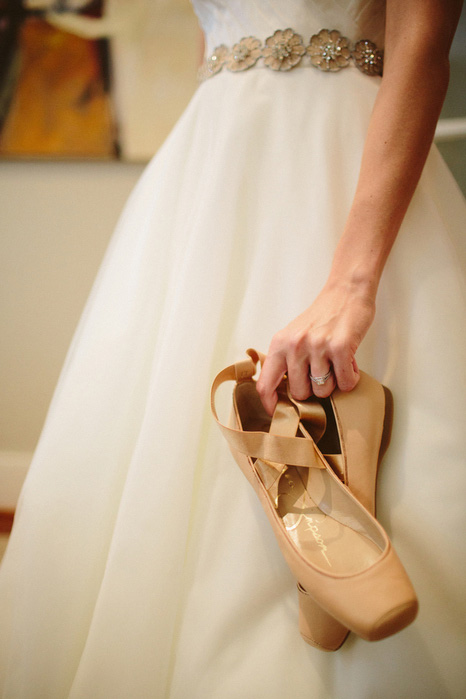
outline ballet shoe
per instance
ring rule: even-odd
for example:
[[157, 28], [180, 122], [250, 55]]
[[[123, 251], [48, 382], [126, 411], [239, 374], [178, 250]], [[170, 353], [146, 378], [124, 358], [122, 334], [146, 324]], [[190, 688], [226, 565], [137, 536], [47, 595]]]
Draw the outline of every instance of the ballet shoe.
[[299, 632], [304, 641], [310, 645], [322, 651], [331, 652], [338, 650], [342, 646], [349, 634], [349, 629], [339, 622], [330, 614], [323, 609], [306, 591], [298, 581], [297, 585], [299, 609]]
[[[313, 420], [325, 426], [325, 411], [318, 402], [306, 402], [303, 408], [290, 400], [286, 378], [279, 388], [279, 399], [272, 420], [262, 407], [253, 378], [259, 355], [250, 349], [248, 359], [226, 368], [214, 380], [211, 397], [212, 411], [238, 464], [256, 492], [270, 523], [285, 560], [296, 579], [311, 598], [328, 614], [341, 624], [367, 640], [379, 640], [399, 631], [414, 620], [417, 612], [417, 598], [407, 575], [382, 527], [342, 482], [324, 458], [313, 437], [306, 438], [301, 434], [299, 425]], [[351, 432], [354, 426], [363, 426], [367, 413], [348, 422], [346, 438], [342, 444], [347, 461], [367, 452], [365, 463], [378, 455], [381, 441], [382, 425], [365, 440]], [[230, 380], [235, 381], [231, 426], [220, 423], [215, 408], [215, 394], [220, 384]], [[353, 474], [353, 488], [358, 489], [362, 476]], [[348, 405], [344, 404], [336, 415], [344, 415]], [[361, 395], [361, 407], [366, 400]]]
[[[322, 399], [327, 417], [326, 433], [319, 441], [319, 446], [326, 460], [340, 478], [371, 514], [375, 516], [375, 500], [377, 475], [380, 464], [390, 442], [393, 412], [393, 401], [391, 393], [387, 388], [362, 371], [360, 382], [351, 393], [343, 393], [337, 388], [329, 398]], [[298, 581], [299, 630], [302, 637], [308, 644], [327, 652], [336, 651], [342, 646], [349, 634], [349, 630], [324, 611]], [[383, 426], [377, 458], [370, 458], [362, 462], [357, 460], [357, 454], [348, 454], [348, 450], [341, 446], [349, 432], [361, 433], [357, 426], [351, 424], [355, 417], [366, 416], [363, 423], [366, 432], [375, 428], [376, 438], [378, 434], [376, 427], [382, 420]], [[302, 423], [300, 429], [304, 436], [309, 436], [309, 430], [313, 429], [312, 425], [306, 430], [306, 423]], [[382, 390], [384, 399], [384, 409], [382, 414], [381, 406]], [[367, 452], [358, 457], [369, 456]]]

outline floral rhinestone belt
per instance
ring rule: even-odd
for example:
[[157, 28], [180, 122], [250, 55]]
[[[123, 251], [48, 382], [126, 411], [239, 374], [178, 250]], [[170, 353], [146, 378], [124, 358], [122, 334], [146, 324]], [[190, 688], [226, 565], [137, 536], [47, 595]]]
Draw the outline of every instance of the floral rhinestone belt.
[[319, 33], [312, 36], [308, 45], [304, 44], [301, 36], [289, 28], [284, 30], [278, 30], [263, 43], [253, 36], [243, 38], [230, 49], [224, 45], [218, 46], [210, 56], [205, 59], [199, 71], [199, 79], [204, 80], [216, 74], [224, 68], [232, 72], [244, 71], [254, 66], [261, 58], [266, 67], [276, 71], [288, 71], [299, 65], [305, 65], [302, 59], [309, 59], [307, 63], [323, 71], [335, 72], [347, 67], [352, 63], [362, 72], [370, 76], [381, 76], [383, 69], [383, 52], [379, 50], [373, 42], [363, 39], [353, 44], [337, 30], [322, 29]]

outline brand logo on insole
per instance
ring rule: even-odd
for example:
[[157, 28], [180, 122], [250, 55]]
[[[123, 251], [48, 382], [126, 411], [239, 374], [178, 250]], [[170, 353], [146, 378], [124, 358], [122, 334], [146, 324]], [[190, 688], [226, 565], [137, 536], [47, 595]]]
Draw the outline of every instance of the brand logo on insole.
[[332, 566], [326, 553], [329, 547], [326, 546], [318, 525], [326, 519], [326, 515], [320, 515], [323, 519], [318, 519], [312, 516], [304, 514], [300, 514], [297, 520], [291, 525], [286, 526], [287, 531], [296, 531], [304, 518], [306, 525], [306, 529], [311, 532], [315, 542], [330, 568]]
[[326, 554], [326, 552], [328, 549], [324, 542], [322, 535], [320, 533], [319, 528], [312, 516], [304, 515], [306, 520], [307, 528], [312, 534], [315, 541], [327, 563], [330, 567], [332, 567], [330, 562]]

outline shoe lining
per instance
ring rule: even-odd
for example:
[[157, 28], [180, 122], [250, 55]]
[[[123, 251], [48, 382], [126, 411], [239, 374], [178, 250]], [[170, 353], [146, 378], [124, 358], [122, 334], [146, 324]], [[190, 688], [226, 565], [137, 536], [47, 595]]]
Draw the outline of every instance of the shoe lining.
[[[327, 480], [325, 472], [317, 471], [306, 473], [308, 469], [289, 467], [281, 478], [279, 486], [278, 512], [289, 535], [304, 557], [316, 567], [338, 574], [354, 574], [365, 569], [377, 560], [381, 553], [380, 547], [360, 530], [360, 526], [352, 527], [340, 521], [342, 513], [335, 513], [332, 507], [331, 498], [324, 497], [317, 503], [310, 494], [315, 486], [318, 493], [322, 488], [322, 482], [316, 486], [314, 475], [323, 482]], [[324, 488], [327, 492], [331, 490], [331, 483], [329, 488]], [[359, 525], [355, 519], [354, 524]]]
[[[334, 477], [324, 470], [290, 466], [280, 477], [278, 492], [277, 512], [290, 537], [306, 559], [315, 566], [328, 572], [351, 575], [366, 569], [379, 558], [386, 542], [364, 509], [344, 491]], [[269, 432], [271, 420], [263, 407], [253, 382], [238, 384], [235, 399], [243, 430]], [[327, 429], [319, 443], [319, 448], [333, 454], [341, 452], [337, 428], [330, 400], [323, 403], [327, 416]], [[254, 466], [266, 489], [270, 487], [274, 469], [264, 461], [256, 460]], [[297, 437], [306, 438], [301, 433]]]

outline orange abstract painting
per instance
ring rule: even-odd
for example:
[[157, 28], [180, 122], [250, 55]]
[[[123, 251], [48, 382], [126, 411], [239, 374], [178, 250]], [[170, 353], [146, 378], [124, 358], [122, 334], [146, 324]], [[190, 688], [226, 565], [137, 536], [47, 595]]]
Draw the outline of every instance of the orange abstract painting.
[[[106, 40], [88, 40], [53, 27], [41, 16], [23, 13], [14, 38], [15, 45], [2, 52], [2, 58], [8, 65], [3, 64], [0, 107], [0, 157], [112, 158], [117, 155], [117, 134], [109, 87], [108, 47]], [[5, 40], [5, 19], [12, 21], [4, 12], [1, 40]]]

